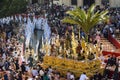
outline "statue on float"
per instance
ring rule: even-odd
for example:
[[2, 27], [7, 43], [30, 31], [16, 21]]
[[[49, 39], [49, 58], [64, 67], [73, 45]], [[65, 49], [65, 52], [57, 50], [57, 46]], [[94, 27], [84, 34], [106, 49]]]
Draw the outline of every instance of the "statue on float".
[[46, 44], [46, 40], [49, 44], [50, 42], [50, 37], [51, 31], [49, 26], [47, 22], [47, 19], [42, 17], [37, 17], [39, 18], [31, 17], [33, 18], [28, 18], [28, 19], [25, 31], [26, 35], [26, 43], [25, 41], [26, 48], [30, 48], [28, 49], [33, 48], [34, 52], [34, 57], [36, 60], [40, 52], [41, 47], [42, 49], [42, 44], [43, 46], [45, 42]]

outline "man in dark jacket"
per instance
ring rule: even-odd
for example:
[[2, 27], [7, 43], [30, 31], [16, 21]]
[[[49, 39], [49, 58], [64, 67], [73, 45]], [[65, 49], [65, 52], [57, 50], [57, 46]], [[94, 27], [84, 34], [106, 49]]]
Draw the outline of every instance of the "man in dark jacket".
[[23, 62], [21, 66], [22, 73], [24, 73], [26, 70], [25, 66], [25, 62]]
[[4, 80], [9, 80], [8, 77], [7, 73], [5, 72], [4, 76]]

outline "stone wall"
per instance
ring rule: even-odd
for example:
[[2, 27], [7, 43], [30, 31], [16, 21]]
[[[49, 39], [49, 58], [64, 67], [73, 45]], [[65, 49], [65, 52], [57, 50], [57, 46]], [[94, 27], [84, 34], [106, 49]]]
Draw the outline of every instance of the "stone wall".
[[83, 0], [77, 0], [78, 4], [77, 6], [83, 6]]
[[67, 5], [68, 6], [72, 5], [71, 4], [71, 0], [60, 0], [58, 1], [57, 1], [60, 5], [63, 4]]
[[109, 0], [110, 2], [110, 6], [113, 7], [120, 7], [120, 0]]

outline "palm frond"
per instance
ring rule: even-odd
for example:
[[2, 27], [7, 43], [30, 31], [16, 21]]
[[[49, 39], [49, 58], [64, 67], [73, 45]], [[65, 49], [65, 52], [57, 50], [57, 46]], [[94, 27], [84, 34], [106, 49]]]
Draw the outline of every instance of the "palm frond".
[[66, 12], [69, 16], [64, 18], [62, 21], [65, 23], [76, 24], [80, 26], [78, 27], [82, 27], [83, 31], [84, 30], [87, 34], [91, 28], [92, 28], [101, 21], [106, 21], [109, 17], [107, 15], [108, 11], [106, 10], [101, 12], [97, 11], [99, 12], [94, 12], [95, 7], [94, 3], [88, 10], [86, 13], [83, 9], [77, 8], [76, 9], [72, 11], [68, 11]]

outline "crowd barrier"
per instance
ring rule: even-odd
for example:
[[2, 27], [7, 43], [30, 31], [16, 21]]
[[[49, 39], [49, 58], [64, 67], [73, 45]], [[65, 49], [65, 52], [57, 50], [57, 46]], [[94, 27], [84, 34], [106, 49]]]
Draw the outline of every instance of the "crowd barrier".
[[[120, 49], [120, 44], [116, 39], [111, 36], [113, 35], [108, 35], [108, 40], [118, 49]], [[111, 55], [115, 55], [116, 57], [120, 56], [120, 53], [114, 52], [102, 51], [102, 53], [104, 56], [110, 54]]]
[[108, 35], [108, 40], [118, 49], [120, 49], [120, 44], [116, 39], [111, 36], [113, 35]]
[[102, 50], [102, 54], [105, 56], [106, 55], [110, 55], [108, 54], [112, 55], [115, 55], [116, 57], [120, 56], [120, 53], [113, 52], [103, 51]]

